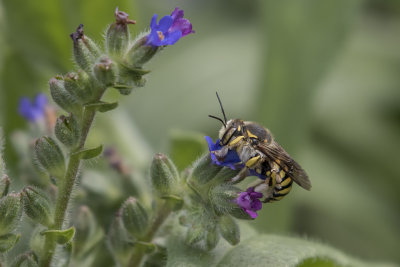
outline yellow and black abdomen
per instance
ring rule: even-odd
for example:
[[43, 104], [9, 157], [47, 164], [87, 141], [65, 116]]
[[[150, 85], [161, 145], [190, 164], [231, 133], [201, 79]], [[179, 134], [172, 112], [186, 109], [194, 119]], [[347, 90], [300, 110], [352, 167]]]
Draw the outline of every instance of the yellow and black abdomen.
[[293, 179], [283, 170], [280, 167], [275, 161], [271, 164], [271, 169], [266, 172], [267, 180], [266, 178], [266, 183], [268, 183], [269, 187], [273, 187], [274, 188], [270, 191], [271, 195], [266, 198], [264, 202], [269, 202], [276, 201], [280, 200], [290, 192], [292, 187], [293, 181]]

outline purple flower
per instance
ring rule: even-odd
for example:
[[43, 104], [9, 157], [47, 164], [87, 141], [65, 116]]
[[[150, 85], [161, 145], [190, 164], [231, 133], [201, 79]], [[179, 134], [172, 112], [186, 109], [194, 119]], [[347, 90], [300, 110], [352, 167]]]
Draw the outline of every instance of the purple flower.
[[192, 30], [192, 25], [188, 19], [183, 18], [184, 16], [184, 11], [176, 7], [174, 11], [172, 12], [171, 16], [173, 19], [173, 23], [170, 29], [169, 28], [170, 31], [179, 30], [181, 31], [183, 37], [191, 33], [195, 33], [196, 32]]
[[256, 192], [254, 191], [254, 187], [249, 187], [246, 192], [244, 192], [240, 193], [236, 200], [236, 203], [246, 212], [250, 215], [253, 219], [257, 217], [258, 215], [256, 211], [260, 210], [262, 208], [262, 204], [260, 200], [258, 199], [263, 197], [263, 193]]
[[179, 9], [180, 8], [176, 8], [169, 17], [168, 15], [160, 19], [159, 23], [157, 25], [157, 19], [158, 15], [156, 14], [153, 15], [150, 26], [151, 30], [150, 34], [148, 35], [146, 45], [150, 45], [156, 47], [175, 44], [180, 38], [194, 32], [192, 29], [192, 24], [187, 19], [183, 18], [184, 14], [184, 11]]
[[220, 150], [224, 147], [220, 145], [219, 139], [218, 138], [214, 144], [213, 140], [209, 136], [205, 136], [207, 142], [209, 147], [211, 158], [213, 163], [220, 166], [225, 166], [235, 170], [241, 167], [242, 166], [241, 161], [236, 151], [232, 150], [228, 150], [228, 152], [224, 158], [219, 158], [212, 152]]
[[26, 97], [21, 98], [19, 102], [18, 110], [19, 114], [27, 120], [33, 122], [37, 121], [41, 119], [45, 116], [45, 109], [47, 105], [48, 101], [46, 96], [42, 93], [38, 93], [40, 94], [37, 94], [33, 102], [28, 98]]

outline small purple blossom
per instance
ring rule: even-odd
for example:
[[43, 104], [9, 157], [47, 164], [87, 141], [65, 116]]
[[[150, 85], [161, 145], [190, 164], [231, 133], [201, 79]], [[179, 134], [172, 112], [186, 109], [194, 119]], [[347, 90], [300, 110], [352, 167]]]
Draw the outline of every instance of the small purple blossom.
[[27, 120], [33, 122], [37, 121], [45, 117], [45, 110], [48, 103], [47, 97], [42, 93], [38, 93], [32, 102], [28, 97], [22, 97], [19, 102], [18, 110], [19, 114]]
[[156, 14], [153, 15], [150, 25], [151, 31], [147, 38], [146, 45], [150, 45], [156, 47], [175, 44], [179, 39], [189, 34], [194, 32], [192, 29], [192, 25], [189, 20], [183, 18], [184, 14], [184, 11], [178, 8], [175, 9], [170, 16], [165, 16], [157, 23], [157, 19], [158, 15]]
[[183, 18], [184, 16], [184, 11], [176, 7], [174, 11], [172, 12], [171, 16], [173, 19], [173, 23], [170, 29], [169, 30], [171, 31], [180, 30], [182, 34], [182, 38], [183, 37], [191, 33], [195, 33], [196, 32], [192, 30], [192, 25], [188, 19]]
[[211, 137], [207, 136], [205, 136], [206, 140], [208, 144], [211, 157], [213, 163], [217, 165], [222, 166], [228, 167], [234, 170], [238, 169], [243, 164], [237, 164], [241, 162], [241, 161], [236, 151], [232, 150], [228, 150], [228, 151], [227, 155], [223, 158], [217, 158], [217, 157], [213, 152], [213, 151], [217, 151], [222, 149], [222, 147], [220, 143], [218, 138], [215, 143], [213, 141]]
[[262, 204], [260, 200], [259, 199], [263, 197], [263, 193], [256, 192], [254, 191], [254, 187], [249, 187], [246, 192], [244, 192], [240, 193], [236, 200], [236, 203], [247, 213], [251, 216], [251, 218], [255, 219], [258, 215], [256, 211], [260, 210], [262, 208]]

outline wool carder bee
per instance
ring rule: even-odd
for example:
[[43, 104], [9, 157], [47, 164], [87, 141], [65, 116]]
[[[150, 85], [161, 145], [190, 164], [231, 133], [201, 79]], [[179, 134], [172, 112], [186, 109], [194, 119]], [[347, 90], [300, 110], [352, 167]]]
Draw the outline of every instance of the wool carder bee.
[[293, 181], [306, 190], [311, 190], [311, 183], [306, 173], [301, 167], [274, 139], [270, 131], [257, 123], [249, 121], [244, 121], [240, 119], [232, 119], [227, 121], [225, 113], [220, 99], [217, 92], [217, 96], [224, 119], [215, 116], [209, 115], [209, 117], [219, 120], [223, 125], [219, 132], [219, 144], [222, 148], [220, 150], [212, 151], [217, 158], [222, 159], [227, 155], [229, 151], [236, 151], [240, 161], [237, 165], [242, 168], [238, 174], [232, 178], [232, 182], [238, 182], [248, 176], [258, 176], [261, 180], [255, 186], [255, 191], [263, 193], [265, 197], [263, 202], [269, 202], [276, 201], [281, 199], [290, 192]]

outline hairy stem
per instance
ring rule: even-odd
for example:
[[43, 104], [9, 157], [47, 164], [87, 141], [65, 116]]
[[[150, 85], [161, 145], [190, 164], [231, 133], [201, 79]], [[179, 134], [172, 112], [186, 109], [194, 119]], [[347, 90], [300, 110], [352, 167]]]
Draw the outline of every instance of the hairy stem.
[[[164, 204], [160, 206], [158, 210], [157, 215], [154, 219], [151, 225], [151, 226], [144, 237], [139, 240], [147, 243], [152, 241], [156, 233], [161, 226], [168, 217], [172, 210], [164, 200]], [[129, 267], [138, 267], [142, 264], [143, 257], [145, 254], [145, 249], [141, 246], [135, 246], [135, 247], [128, 264]]]
[[[94, 109], [85, 109], [82, 120], [82, 128], [80, 140], [78, 147], [70, 151], [70, 156], [67, 169], [65, 175], [64, 180], [60, 183], [59, 188], [55, 211], [54, 223], [50, 229], [55, 230], [61, 230], [64, 222], [67, 209], [71, 198], [71, 194], [77, 177], [81, 161], [78, 155], [73, 155], [73, 153], [78, 151], [84, 148], [88, 134], [94, 119], [96, 112]], [[47, 267], [50, 266], [56, 247], [56, 243], [54, 239], [50, 237], [46, 237], [45, 241], [44, 250], [45, 254], [41, 263], [41, 266]], [[102, 96], [102, 92], [98, 97], [97, 100], [100, 100]]]

